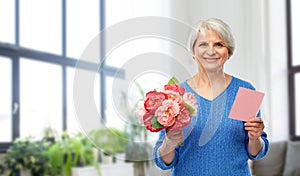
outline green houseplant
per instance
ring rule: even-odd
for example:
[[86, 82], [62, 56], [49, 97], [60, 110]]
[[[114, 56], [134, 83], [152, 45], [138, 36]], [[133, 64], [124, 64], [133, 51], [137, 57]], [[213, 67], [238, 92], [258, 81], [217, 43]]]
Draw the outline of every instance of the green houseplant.
[[58, 134], [56, 130], [50, 126], [48, 126], [44, 128], [43, 133], [43, 140], [45, 140], [51, 142], [52, 144], [56, 142], [55, 141], [58, 136]]
[[4, 156], [3, 161], [3, 171], [4, 175], [13, 176], [19, 176], [22, 171], [27, 170], [33, 176], [38, 176], [45, 173], [48, 167], [49, 167], [47, 158], [44, 154], [44, 153], [48, 148], [51, 144], [42, 140], [34, 140], [31, 138], [26, 138], [24, 139], [19, 139], [15, 140], [10, 148], [9, 148]]
[[49, 149], [45, 154], [49, 160], [50, 168], [47, 173], [49, 175], [58, 175], [71, 176], [71, 171], [72, 167], [94, 166], [97, 170], [100, 176], [100, 170], [98, 165], [95, 160], [93, 149], [94, 149], [93, 145], [86, 136], [80, 133], [76, 134], [77, 135], [70, 137], [65, 131], [61, 136], [61, 140], [55, 142]]

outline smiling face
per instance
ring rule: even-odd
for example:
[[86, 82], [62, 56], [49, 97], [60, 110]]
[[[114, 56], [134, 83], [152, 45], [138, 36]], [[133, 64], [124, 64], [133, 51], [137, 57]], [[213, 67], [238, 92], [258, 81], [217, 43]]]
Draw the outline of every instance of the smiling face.
[[227, 61], [230, 56], [229, 51], [225, 43], [217, 34], [217, 33], [211, 30], [207, 30], [205, 35], [202, 35], [200, 32], [196, 41], [195, 40], [194, 49], [194, 57], [198, 64], [200, 68], [204, 69], [207, 71], [218, 71], [223, 68], [224, 63]]

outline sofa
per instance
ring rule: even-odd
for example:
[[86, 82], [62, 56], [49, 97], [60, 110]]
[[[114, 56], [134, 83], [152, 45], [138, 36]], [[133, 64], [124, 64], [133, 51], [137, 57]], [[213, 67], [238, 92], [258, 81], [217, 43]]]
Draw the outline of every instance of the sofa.
[[296, 142], [290, 141], [278, 141], [276, 142], [270, 142], [269, 149], [268, 153], [263, 159], [251, 162], [251, 170], [253, 175], [256, 176], [300, 176], [300, 141]]

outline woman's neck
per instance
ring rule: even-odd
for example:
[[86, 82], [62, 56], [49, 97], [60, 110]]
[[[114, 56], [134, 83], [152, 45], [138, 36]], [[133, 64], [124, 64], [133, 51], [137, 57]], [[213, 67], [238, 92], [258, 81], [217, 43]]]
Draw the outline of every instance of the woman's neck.
[[213, 99], [219, 95], [220, 93], [224, 91], [229, 84], [231, 80], [232, 77], [222, 71], [220, 72], [211, 73], [204, 72], [200, 72], [193, 76], [189, 83], [198, 94], [208, 99]]
[[230, 78], [230, 76], [229, 75], [223, 72], [223, 70], [219, 70], [219, 71], [212, 72], [200, 71], [195, 75], [193, 77], [194, 82], [195, 80], [195, 84], [199, 86], [212, 87], [212, 86], [221, 84], [222, 85], [226, 85], [226, 87], [228, 82]]

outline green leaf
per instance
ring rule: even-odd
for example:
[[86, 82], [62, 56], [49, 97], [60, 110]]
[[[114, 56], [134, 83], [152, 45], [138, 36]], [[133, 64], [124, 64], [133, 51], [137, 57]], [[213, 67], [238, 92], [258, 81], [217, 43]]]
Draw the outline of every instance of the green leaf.
[[160, 124], [157, 120], [157, 116], [154, 116], [152, 120], [152, 126], [155, 128], [163, 128], [164, 126]]
[[188, 110], [192, 115], [195, 111], [195, 110], [192, 106], [187, 103], [183, 101], [182, 103]]
[[168, 82], [168, 84], [179, 84], [179, 81], [174, 77], [172, 77]]

